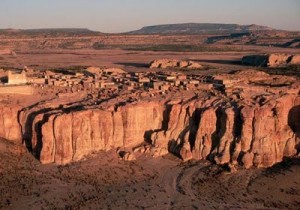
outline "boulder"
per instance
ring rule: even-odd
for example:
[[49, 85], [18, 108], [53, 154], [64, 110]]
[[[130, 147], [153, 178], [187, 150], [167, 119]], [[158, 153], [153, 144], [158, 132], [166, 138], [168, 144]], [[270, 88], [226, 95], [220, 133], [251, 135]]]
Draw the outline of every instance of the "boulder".
[[183, 60], [182, 61], [178, 60], [170, 59], [158, 59], [160, 60], [155, 60], [150, 63], [150, 68], [158, 68], [165, 69], [170, 68], [187, 69], [200, 69], [204, 67], [200, 64], [196, 62]]
[[300, 65], [300, 55], [296, 55], [292, 56], [289, 63], [293, 65]]
[[185, 142], [182, 147], [180, 151], [180, 155], [183, 161], [187, 161], [192, 159], [193, 157], [190, 147], [190, 146], [189, 142]]
[[132, 161], [136, 160], [136, 157], [130, 152], [120, 151], [119, 154], [120, 158], [124, 161]]

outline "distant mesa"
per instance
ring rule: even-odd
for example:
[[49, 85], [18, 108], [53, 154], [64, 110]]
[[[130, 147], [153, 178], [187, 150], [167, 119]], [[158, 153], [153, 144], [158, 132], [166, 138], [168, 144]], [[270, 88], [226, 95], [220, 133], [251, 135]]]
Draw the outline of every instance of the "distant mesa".
[[201, 64], [193, 61], [183, 60], [167, 59], [157, 59], [159, 60], [155, 60], [150, 63], [150, 68], [162, 68], [160, 69], [176, 68], [182, 70], [202, 69], [203, 67]]
[[38, 36], [68, 36], [75, 35], [79, 36], [84, 35], [97, 35], [102, 34], [101, 32], [93, 31], [88, 29], [82, 28], [46, 28], [44, 29], [0, 29], [0, 35], [13, 35]]
[[269, 27], [252, 24], [253, 25], [248, 25], [228, 24], [206, 23], [184, 23], [182, 24], [172, 24], [158, 25], [143, 27], [142, 29], [134, 31], [128, 32], [128, 34], [202, 34], [235, 33], [242, 33], [256, 31], [268, 31], [275, 30]]
[[[252, 25], [225, 24], [217, 23], [182, 23], [180, 24], [168, 24], [160, 25], [146, 26], [138, 30], [127, 32], [125, 34], [180, 34], [213, 34], [236, 33], [243, 33], [259, 31], [270, 31], [275, 30], [269, 27], [252, 24]], [[34, 35], [39, 36], [39, 35], [52, 36], [58, 36], [87, 35], [100, 35], [105, 33], [103, 33], [84, 28], [52, 28], [30, 29], [0, 29], [0, 35], [21, 35], [30, 36]]]
[[[167, 34], [182, 35], [193, 34], [222, 34], [220, 35], [229, 34], [241, 34], [241, 36], [257, 32], [274, 32], [283, 33], [287, 31], [282, 30], [274, 29], [270, 27], [253, 24], [249, 25], [230, 24], [218, 23], [179, 23], [177, 24], [167, 24], [147, 26], [143, 27], [140, 29], [127, 32], [118, 34], [122, 34], [145, 35], [160, 34], [164, 35]], [[0, 35], [6, 35], [34, 36], [94, 36], [106, 34], [110, 34], [96, 31], [85, 28], [52, 28], [30, 29], [13, 29], [9, 28], [7, 29], [0, 29]], [[299, 44], [299, 40], [297, 39], [289, 44], [295, 45]], [[227, 38], [235, 38], [230, 36]], [[222, 38], [221, 36], [216, 38]], [[215, 41], [215, 39], [212, 40]]]
[[300, 65], [300, 54], [295, 55], [287, 54], [266, 54], [262, 55], [252, 55], [244, 56], [242, 59], [242, 64], [245, 65], [253, 66], [270, 67], [278, 67], [290, 65]]

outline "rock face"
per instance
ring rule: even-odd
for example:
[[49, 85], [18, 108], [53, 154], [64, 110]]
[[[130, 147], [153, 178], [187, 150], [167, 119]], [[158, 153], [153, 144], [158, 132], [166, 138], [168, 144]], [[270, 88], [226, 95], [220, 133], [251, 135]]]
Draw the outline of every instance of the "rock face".
[[239, 163], [248, 168], [252, 166], [259, 167], [269, 167], [280, 161], [286, 156], [292, 156], [299, 152], [299, 134], [300, 128], [299, 124], [300, 118], [299, 104], [300, 100], [300, 96], [283, 96], [272, 102], [261, 106], [248, 106], [236, 107], [232, 106], [220, 107], [203, 107], [198, 103], [194, 103], [183, 105], [174, 105], [171, 110], [167, 129], [156, 132], [152, 134], [153, 143], [166, 148], [170, 151], [181, 156], [183, 160], [196, 159], [209, 159], [219, 164], [235, 164]]
[[300, 65], [300, 55], [280, 54], [270, 54], [268, 55], [254, 55], [244, 56], [242, 59], [242, 64], [247, 65], [255, 66], [272, 67], [277, 67], [289, 65]]
[[18, 112], [20, 108], [21, 107], [11, 107], [3, 106], [5, 107], [0, 107], [0, 135], [3, 139], [4, 138], [14, 141], [20, 141], [21, 143], [22, 138], [20, 124], [19, 126], [18, 119]]
[[51, 163], [53, 162], [61, 164], [67, 163], [74, 160], [78, 160], [94, 151], [107, 150], [118, 147], [132, 147], [144, 141], [145, 132], [151, 130], [160, 129], [162, 121], [163, 107], [156, 103], [142, 104], [144, 103], [136, 105], [128, 105], [124, 107], [120, 107], [118, 111], [89, 110], [76, 112], [55, 116], [51, 116], [49, 119], [41, 128], [43, 146], [41, 151], [40, 160], [43, 163]]
[[136, 157], [131, 152], [123, 151], [117, 151], [118, 154], [120, 159], [124, 161], [132, 161], [136, 160]]
[[159, 68], [164, 69], [171, 68], [188, 69], [200, 69], [204, 67], [200, 64], [196, 62], [190, 61], [182, 61], [171, 59], [158, 59], [160, 60], [155, 60], [150, 63], [150, 68]]
[[290, 62], [289, 63], [293, 65], [299, 65], [300, 63], [300, 55], [294, 55], [293, 57], [292, 55]]

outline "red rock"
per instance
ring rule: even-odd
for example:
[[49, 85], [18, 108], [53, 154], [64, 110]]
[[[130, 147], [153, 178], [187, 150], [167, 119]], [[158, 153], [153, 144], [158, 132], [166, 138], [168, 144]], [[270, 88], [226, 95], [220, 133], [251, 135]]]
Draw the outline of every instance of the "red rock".
[[282, 54], [270, 54], [268, 55], [256, 55], [244, 56], [242, 59], [242, 63], [245, 65], [259, 66], [274, 67], [286, 66], [292, 64], [292, 65], [296, 65], [300, 64], [300, 55]]
[[200, 69], [204, 67], [200, 64], [196, 62], [192, 61], [187, 61], [183, 60], [183, 61], [172, 59], [158, 59], [160, 60], [155, 60], [150, 63], [150, 68], [159, 68], [164, 69], [171, 68], [188, 69]]
[[293, 65], [299, 65], [300, 63], [300, 55], [295, 55], [293, 56], [292, 56], [289, 63]]
[[3, 138], [8, 139], [13, 141], [17, 141], [21, 142], [22, 141], [21, 128], [18, 122], [18, 111], [22, 108], [18, 107], [0, 107], [0, 136]]
[[180, 150], [180, 153], [179, 153], [183, 161], [187, 161], [192, 159], [193, 157], [190, 146], [189, 142], [185, 142]]
[[193, 153], [194, 158], [199, 159], [206, 159], [210, 153], [212, 148], [213, 140], [216, 134], [216, 125], [217, 121], [216, 110], [212, 108], [204, 111], [201, 115], [201, 116], [197, 133], [194, 146]]

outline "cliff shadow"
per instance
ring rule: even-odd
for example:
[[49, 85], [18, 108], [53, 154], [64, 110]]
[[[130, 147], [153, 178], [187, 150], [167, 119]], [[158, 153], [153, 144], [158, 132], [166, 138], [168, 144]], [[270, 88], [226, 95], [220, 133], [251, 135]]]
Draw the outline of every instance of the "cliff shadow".
[[43, 147], [43, 143], [42, 138], [43, 138], [42, 129], [43, 123], [44, 125], [47, 121], [48, 123], [49, 115], [45, 114], [43, 117], [43, 119], [36, 123], [35, 126], [35, 130], [37, 139], [36, 146], [37, 147], [33, 148], [33, 152], [36, 158], [39, 159], [40, 159], [41, 152]]
[[47, 108], [32, 112], [27, 116], [24, 126], [24, 128], [22, 125], [22, 135], [23, 143], [25, 143], [27, 150], [32, 153], [33, 151], [32, 139], [33, 135], [33, 124], [35, 119], [38, 115], [43, 114], [52, 110], [51, 108]]
[[[243, 107], [241, 108], [236, 108], [234, 111], [234, 117], [233, 134], [234, 139], [232, 142], [230, 146], [230, 157], [232, 158], [236, 148], [237, 144], [239, 144], [241, 140], [242, 131], [244, 122], [241, 115], [241, 110]], [[237, 161], [240, 162], [243, 156], [245, 154], [241, 151], [238, 157], [237, 156]]]
[[144, 141], [150, 144], [153, 144], [151, 137], [153, 133], [157, 132], [159, 131], [151, 130], [147, 130], [146, 132], [145, 130], [144, 137]]
[[242, 67], [242, 64], [241, 60], [217, 60], [201, 59], [196, 59], [198, 60], [193, 60], [193, 61], [201, 63], [216, 64], [231, 65], [241, 65]]
[[193, 113], [191, 119], [190, 117], [190, 122], [189, 122], [191, 126], [190, 130], [189, 141], [191, 148], [191, 152], [194, 149], [195, 145], [196, 138], [200, 122], [202, 111], [203, 113], [203, 109], [196, 109]]
[[160, 129], [150, 130], [145, 131], [144, 136], [144, 141], [148, 143], [153, 144], [151, 137], [153, 133], [156, 133], [162, 131], [166, 131], [168, 130], [168, 126], [170, 118], [171, 111], [172, 109], [172, 105], [170, 105], [166, 104], [165, 107], [164, 112], [163, 110], [163, 115], [162, 124]]
[[217, 155], [218, 151], [216, 151], [218, 147], [220, 144], [220, 140], [224, 135], [226, 131], [226, 123], [227, 117], [222, 108], [218, 108], [216, 111], [217, 120], [216, 124], [216, 128], [215, 132], [211, 135], [212, 143], [212, 145], [209, 157], [210, 160], [214, 160], [214, 157]]
[[[73, 111], [79, 111], [84, 110], [84, 106], [80, 105], [76, 105], [76, 106], [65, 108], [62, 107], [64, 106], [60, 106], [56, 108], [45, 108], [29, 113], [27, 117], [25, 122], [24, 127], [22, 125], [22, 138], [23, 143], [25, 143], [27, 150], [33, 154], [37, 159], [39, 159], [43, 144], [42, 139], [42, 129], [43, 124], [47, 122], [50, 116], [53, 115], [60, 113], [69, 113]], [[35, 145], [33, 145], [33, 128], [37, 136], [36, 140]], [[42, 119], [38, 121], [34, 124], [35, 120], [38, 115], [43, 115]]]
[[293, 131], [297, 136], [298, 137], [300, 137], [299, 134], [300, 136], [300, 105], [294, 107], [289, 111], [288, 118], [288, 124]]
[[[168, 146], [168, 151], [177, 156], [180, 157], [180, 154], [179, 154], [186, 140], [190, 145], [190, 151], [194, 150], [196, 137], [197, 134], [200, 121], [201, 113], [204, 110], [200, 109], [195, 109], [192, 114], [191, 112], [190, 114], [189, 112], [189, 108], [186, 108], [186, 114], [187, 112], [189, 116], [189, 120], [188, 123], [185, 127], [179, 134], [177, 138], [177, 140], [172, 139], [174, 140], [169, 141]], [[188, 137], [187, 135], [188, 133]]]
[[[298, 105], [294, 107], [289, 111], [288, 118], [288, 124], [292, 131], [295, 133], [296, 137], [296, 138], [300, 138], [300, 105]], [[296, 146], [297, 151], [300, 152], [300, 144], [299, 142]]]
[[149, 64], [145, 63], [141, 63], [127, 62], [122, 62], [118, 63], [113, 63], [117, 65], [122, 65], [126, 67], [130, 67], [143, 68], [148, 68], [149, 66]]
[[172, 105], [167, 105], [166, 103], [165, 107], [166, 107], [163, 113], [162, 129], [163, 130], [167, 131], [166, 130], [168, 129], [169, 119], [170, 121], [170, 116], [172, 109]]
[[5, 77], [0, 77], [0, 81], [3, 83], [8, 83], [8, 76], [3, 76]]
[[175, 140], [173, 139], [169, 141], [168, 144], [168, 149], [169, 153], [170, 153], [177, 157], [181, 159], [182, 157], [180, 156], [180, 152], [181, 144], [177, 144], [179, 143]]

